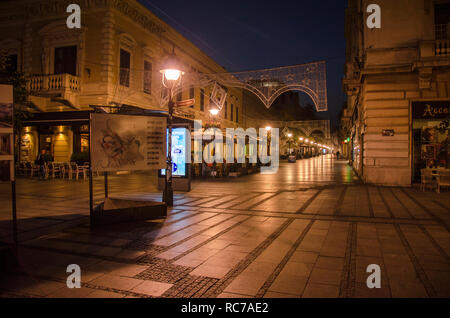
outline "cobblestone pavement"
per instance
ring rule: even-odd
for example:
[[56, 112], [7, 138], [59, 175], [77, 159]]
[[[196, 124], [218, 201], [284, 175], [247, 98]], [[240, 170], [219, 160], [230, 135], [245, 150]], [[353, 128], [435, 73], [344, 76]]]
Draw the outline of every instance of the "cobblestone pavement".
[[[0, 295], [6, 297], [268, 297], [450, 297], [450, 291], [450, 210], [450, 193], [423, 192], [412, 188], [385, 188], [360, 184], [346, 163], [325, 157], [299, 161], [295, 164], [282, 163], [277, 175], [254, 175], [228, 180], [218, 179], [195, 182], [191, 193], [175, 195], [175, 208], [170, 210], [167, 219], [117, 225], [93, 231], [87, 225], [87, 183], [60, 181], [39, 181], [20, 180], [18, 185], [21, 238], [19, 257], [21, 269], [7, 275], [0, 280]], [[117, 195], [159, 198], [150, 182], [151, 177], [144, 175], [130, 175], [111, 178], [111, 193]], [[82, 272], [82, 289], [66, 288], [66, 267], [70, 264], [79, 264]], [[381, 268], [381, 289], [369, 289], [366, 284], [368, 264], [378, 264]], [[96, 178], [96, 201], [102, 197], [101, 178]], [[3, 229], [7, 223], [7, 206], [1, 206]]]

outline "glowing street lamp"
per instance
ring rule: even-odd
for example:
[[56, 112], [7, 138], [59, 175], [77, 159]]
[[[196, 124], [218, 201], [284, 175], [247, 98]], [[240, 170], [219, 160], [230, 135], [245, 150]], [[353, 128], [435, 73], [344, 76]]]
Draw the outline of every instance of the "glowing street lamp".
[[215, 116], [219, 114], [219, 109], [215, 108], [213, 108], [209, 110], [211, 114], [211, 115]]
[[165, 186], [163, 194], [163, 200], [169, 208], [173, 206], [173, 198], [172, 175], [172, 159], [171, 155], [172, 149], [172, 129], [174, 105], [173, 96], [173, 91], [176, 86], [180, 84], [181, 78], [184, 73], [173, 51], [173, 52], [166, 57], [161, 66], [162, 82], [163, 86], [168, 89], [169, 96], [168, 109], [168, 120], [167, 124], [168, 132], [168, 138], [167, 161], [165, 177]]
[[270, 126], [266, 126], [265, 129], [267, 131], [271, 131], [272, 129], [272, 127]]
[[[173, 51], [171, 54], [166, 57], [165, 61], [163, 61], [162, 66], [160, 72], [162, 75], [162, 80], [163, 86], [169, 89], [169, 91], [173, 89], [177, 84], [178, 85], [184, 72], [181, 69], [181, 67]], [[173, 97], [170, 94], [169, 97]]]
[[181, 77], [181, 73], [183, 73], [179, 70], [173, 69], [165, 69], [160, 71], [164, 74], [165, 79], [168, 81], [176, 81]]

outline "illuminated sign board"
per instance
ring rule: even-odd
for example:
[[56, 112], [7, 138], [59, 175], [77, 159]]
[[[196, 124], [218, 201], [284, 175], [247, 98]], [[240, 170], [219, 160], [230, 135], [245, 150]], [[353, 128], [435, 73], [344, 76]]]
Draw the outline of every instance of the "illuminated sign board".
[[425, 101], [423, 102], [412, 102], [412, 117], [415, 119], [444, 119], [450, 116], [450, 101]]
[[164, 141], [168, 139], [165, 134], [167, 125], [165, 117], [139, 116], [131, 116], [123, 115], [90, 113], [91, 137], [91, 154], [92, 170], [97, 171], [143, 171], [155, 169], [160, 169], [166, 167], [166, 154], [167, 152]]
[[[172, 168], [172, 175], [175, 177], [187, 177], [187, 156], [190, 155], [190, 150], [187, 146], [188, 130], [182, 127], [172, 128], [172, 153], [171, 151], [173, 167]], [[161, 175], [165, 175], [165, 169], [161, 169]], [[168, 132], [167, 134], [167, 144], [168, 142]]]

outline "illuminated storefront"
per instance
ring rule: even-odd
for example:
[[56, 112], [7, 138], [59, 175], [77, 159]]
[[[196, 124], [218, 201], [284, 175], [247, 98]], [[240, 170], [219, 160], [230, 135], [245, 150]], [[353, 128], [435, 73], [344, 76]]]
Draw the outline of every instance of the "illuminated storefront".
[[[32, 118], [24, 123], [24, 128], [20, 137], [20, 146], [19, 161], [24, 162], [33, 162], [40, 150], [45, 149], [55, 162], [70, 162], [77, 156], [84, 153], [87, 154], [89, 150], [89, 111], [81, 111], [79, 112], [74, 112], [38, 113], [34, 114]], [[88, 154], [83, 157], [88, 158]]]
[[[449, 161], [450, 157], [448, 121], [450, 112], [450, 101], [422, 101], [412, 103], [412, 176], [413, 182], [420, 182], [420, 169], [431, 167], [449, 168]], [[447, 127], [445, 123], [447, 120]]]

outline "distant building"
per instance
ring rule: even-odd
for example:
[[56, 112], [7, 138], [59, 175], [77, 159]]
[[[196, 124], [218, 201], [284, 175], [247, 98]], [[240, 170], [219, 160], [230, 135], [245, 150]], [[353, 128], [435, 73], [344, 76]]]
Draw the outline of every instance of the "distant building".
[[[448, 130], [439, 131], [435, 128], [449, 116], [450, 98], [450, 2], [426, 0], [369, 1], [349, 0], [346, 15], [346, 25], [345, 29], [347, 48], [345, 74], [343, 86], [348, 98], [348, 105], [342, 116], [343, 126], [348, 128], [348, 135], [342, 138], [349, 138], [350, 158], [354, 168], [365, 182], [384, 185], [407, 186], [420, 180], [420, 169], [430, 165], [436, 165], [449, 168], [448, 137]], [[376, 2], [381, 8], [381, 29], [370, 29], [366, 26], [367, 6]]]
[[344, 107], [341, 111], [339, 121], [340, 119], [339, 129], [337, 133], [337, 138], [336, 143], [340, 152], [340, 157], [343, 159], [350, 159], [352, 152], [350, 138], [352, 127], [352, 122], [350, 116], [348, 107]]

